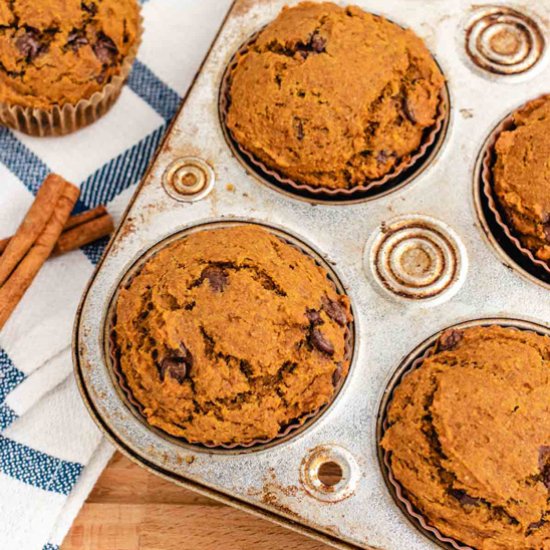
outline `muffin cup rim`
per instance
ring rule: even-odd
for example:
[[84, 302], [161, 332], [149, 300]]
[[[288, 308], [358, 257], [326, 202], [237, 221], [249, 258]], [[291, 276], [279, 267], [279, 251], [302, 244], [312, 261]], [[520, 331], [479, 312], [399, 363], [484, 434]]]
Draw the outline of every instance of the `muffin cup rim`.
[[[393, 396], [396, 389], [409, 374], [421, 367], [423, 362], [435, 353], [440, 335], [448, 329], [463, 330], [475, 327], [487, 327], [498, 326], [506, 330], [518, 332], [530, 332], [534, 334], [550, 336], [550, 329], [548, 333], [538, 331], [536, 327], [545, 330], [543, 326], [533, 322], [509, 318], [479, 318], [448, 326], [438, 331], [418, 345], [401, 363], [393, 373], [384, 390], [384, 399], [379, 408], [378, 417], [377, 441], [378, 457], [383, 476], [392, 498], [411, 523], [426, 536], [444, 548], [452, 548], [456, 550], [476, 550], [475, 548], [467, 545], [452, 537], [444, 535], [439, 529], [429, 523], [428, 519], [420, 512], [407, 496], [407, 491], [394, 476], [390, 463], [391, 451], [382, 448], [381, 442], [388, 428], [388, 410], [393, 400]], [[526, 322], [526, 326], [520, 325]]]
[[[231, 101], [230, 93], [232, 76], [240, 58], [245, 55], [267, 25], [265, 25], [250, 36], [233, 54], [225, 66], [220, 87], [218, 101], [218, 108], [221, 125], [224, 132], [232, 144], [231, 149], [236, 149], [246, 165], [252, 168], [259, 176], [266, 175], [274, 180], [281, 190], [295, 194], [304, 193], [312, 199], [345, 199], [352, 200], [363, 194], [383, 186], [396, 180], [405, 172], [410, 169], [427, 154], [428, 150], [435, 144], [438, 138], [447, 125], [450, 115], [450, 101], [448, 88], [444, 74], [431, 51], [427, 50], [443, 76], [445, 81], [440, 91], [436, 117], [432, 125], [424, 129], [426, 133], [416, 151], [404, 157], [401, 163], [380, 178], [372, 180], [346, 188], [330, 188], [322, 185], [314, 186], [285, 176], [275, 169], [268, 166], [244, 148], [227, 126], [226, 121]], [[392, 20], [387, 20], [402, 28], [399, 24]]]
[[[134, 397], [126, 382], [126, 378], [117, 359], [116, 333], [113, 324], [116, 314], [115, 306], [120, 289], [138, 275], [145, 263], [166, 246], [189, 235], [190, 230], [203, 231], [226, 227], [227, 220], [223, 220], [221, 225], [215, 221], [189, 227], [166, 237], [148, 248], [125, 272], [117, 284], [110, 301], [105, 324], [106, 356], [109, 360], [107, 366], [114, 378], [118, 389], [144, 426], [161, 436], [177, 443], [182, 443], [196, 450], [215, 451], [249, 451], [260, 450], [271, 443], [284, 442], [290, 435], [321, 415], [330, 407], [340, 393], [349, 375], [353, 363], [355, 342], [355, 321], [352, 310], [352, 319], [346, 324], [345, 339], [345, 350], [348, 367], [347, 374], [339, 379], [329, 400], [320, 407], [293, 420], [283, 427], [275, 437], [267, 438], [258, 438], [245, 443], [216, 444], [188, 441], [182, 436], [177, 436], [150, 424], [143, 413], [143, 407]], [[348, 294], [339, 290], [337, 282], [343, 287], [336, 273], [320, 263], [307, 249], [309, 245], [289, 233], [287, 240], [279, 234], [276, 228], [266, 224], [242, 220], [230, 220], [230, 227], [235, 225], [253, 225], [263, 229], [309, 258], [318, 266], [325, 270], [328, 279], [338, 295]], [[160, 245], [152, 254], [148, 252]], [[288, 233], [284, 229], [281, 233]]]
[[521, 243], [515, 232], [505, 220], [501, 213], [494, 191], [493, 173], [495, 149], [496, 143], [502, 132], [510, 130], [516, 127], [514, 116], [531, 106], [535, 102], [545, 99], [550, 99], [550, 94], [543, 94], [524, 103], [506, 115], [491, 132], [484, 145], [482, 151], [481, 180], [481, 187], [482, 195], [486, 202], [488, 208], [494, 217], [496, 223], [514, 247], [518, 250], [537, 268], [541, 268], [545, 271], [550, 274], [550, 263], [540, 259], [536, 258], [532, 251]]
[[75, 103], [67, 102], [60, 104], [56, 103], [48, 108], [26, 106], [0, 101], [0, 124], [34, 137], [63, 136], [77, 131], [95, 122], [110, 110], [118, 98], [129, 75], [138, 52], [142, 40], [144, 27], [141, 7], [138, 3], [138, 21], [136, 37], [129, 51], [124, 57], [118, 73], [112, 76], [110, 80], [99, 90], [95, 91], [90, 97], [80, 99]]

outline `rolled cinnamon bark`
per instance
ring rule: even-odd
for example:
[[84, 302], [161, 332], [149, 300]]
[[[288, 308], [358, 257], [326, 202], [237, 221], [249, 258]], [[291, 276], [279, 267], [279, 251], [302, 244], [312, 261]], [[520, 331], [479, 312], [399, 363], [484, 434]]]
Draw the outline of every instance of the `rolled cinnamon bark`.
[[3, 285], [17, 265], [26, 254], [44, 230], [56, 207], [58, 200], [64, 191], [67, 183], [59, 176], [51, 173], [44, 181], [38, 191], [34, 201], [14, 236], [8, 244], [0, 259], [0, 287]]
[[[0, 330], [9, 317], [30, 285], [43, 264], [50, 255], [62, 231], [79, 196], [79, 189], [58, 176], [52, 175], [47, 178], [44, 183], [49, 182], [56, 190], [60, 180], [62, 184], [62, 190], [59, 196], [53, 195], [54, 199], [53, 206], [48, 202], [44, 202], [44, 196], [53, 201], [51, 194], [41, 193], [39, 207], [32, 206], [22, 225], [24, 229], [18, 231], [0, 258], [0, 262], [4, 265], [4, 271], [7, 275], [0, 287]], [[37, 237], [32, 239], [33, 243], [29, 250], [25, 248], [36, 232], [36, 227], [44, 217], [43, 211], [50, 212], [50, 216]], [[22, 258], [14, 267], [10, 269], [14, 258]], [[4, 257], [10, 252], [8, 260], [4, 262]], [[37, 193], [36, 203], [39, 199]]]
[[[103, 205], [102, 205], [95, 208], [70, 217], [66, 224], [60, 237], [52, 253], [52, 256], [57, 256], [76, 249], [91, 243], [100, 238], [107, 236], [113, 232], [114, 226], [112, 219]], [[0, 241], [0, 255], [4, 252], [7, 246], [14, 237], [8, 237]]]
[[52, 252], [52, 256], [57, 256], [76, 249], [93, 242], [112, 233], [114, 229], [114, 225], [111, 216], [106, 213], [105, 215], [92, 219], [65, 231], [61, 234]]

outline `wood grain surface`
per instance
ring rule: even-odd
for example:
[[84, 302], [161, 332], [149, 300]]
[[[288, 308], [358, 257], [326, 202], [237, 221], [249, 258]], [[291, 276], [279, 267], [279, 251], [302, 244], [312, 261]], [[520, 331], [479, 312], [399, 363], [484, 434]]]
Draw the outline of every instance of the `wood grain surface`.
[[271, 523], [203, 497], [153, 475], [117, 453], [101, 476], [66, 538], [61, 550], [286, 550], [290, 549], [311, 550], [329, 550], [329, 547]]

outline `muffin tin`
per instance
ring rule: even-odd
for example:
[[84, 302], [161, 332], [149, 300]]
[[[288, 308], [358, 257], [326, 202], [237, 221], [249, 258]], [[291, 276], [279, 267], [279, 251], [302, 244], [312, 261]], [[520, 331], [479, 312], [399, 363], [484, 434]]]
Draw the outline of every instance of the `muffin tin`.
[[[424, 549], [447, 545], [406, 517], [391, 496], [378, 456], [379, 412], [387, 397], [388, 385], [403, 361], [427, 339], [458, 323], [489, 322], [518, 326], [531, 322], [544, 332], [550, 323], [550, 282], [524, 266], [522, 257], [510, 257], [480, 194], [479, 159], [484, 142], [503, 117], [528, 100], [547, 92], [548, 53], [543, 44], [533, 65], [517, 74], [485, 70], [470, 58], [467, 49], [471, 24], [487, 15], [501, 34], [507, 28], [495, 15], [495, 9], [513, 9], [537, 26], [541, 37], [548, 34], [549, 1], [539, 2], [527, 13], [524, 5], [484, 6], [463, 0], [429, 3], [418, 0], [360, 0], [355, 4], [415, 30], [426, 42], [448, 80], [451, 110], [449, 126], [442, 146], [412, 181], [362, 202], [322, 201], [289, 195], [261, 181], [238, 160], [225, 138], [218, 111], [220, 84], [229, 61], [242, 43], [277, 15], [287, 0], [235, 1], [217, 39], [167, 137], [137, 191], [82, 300], [75, 327], [74, 344], [75, 371], [82, 395], [94, 419], [118, 448], [145, 467], [180, 484], [322, 540], [338, 548]], [[262, 223], [297, 239], [330, 264], [351, 300], [355, 319], [353, 361], [348, 377], [335, 400], [314, 423], [272, 445], [245, 449], [206, 449], [164, 436], [147, 426], [127, 404], [109, 365], [106, 334], [109, 307], [121, 281], [135, 262], [164, 239], [203, 224], [236, 222]], [[318, 471], [327, 461], [339, 464], [341, 477], [335, 485], [324, 484]], [[508, 43], [500, 33], [496, 44]]]

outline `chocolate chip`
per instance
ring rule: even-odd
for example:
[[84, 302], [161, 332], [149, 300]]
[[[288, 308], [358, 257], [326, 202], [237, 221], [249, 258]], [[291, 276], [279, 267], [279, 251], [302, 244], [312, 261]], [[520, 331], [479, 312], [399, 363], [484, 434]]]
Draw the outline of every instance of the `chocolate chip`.
[[539, 467], [541, 476], [541, 480], [546, 487], [550, 490], [550, 446], [540, 446], [539, 449]]
[[335, 350], [333, 344], [316, 328], [312, 328], [310, 339], [313, 346], [323, 353], [332, 356]]
[[227, 274], [223, 268], [216, 266], [209, 266], [202, 271], [201, 276], [201, 281], [208, 280], [211, 287], [213, 291], [219, 292], [223, 292], [228, 283], [228, 278]]
[[82, 46], [86, 45], [89, 43], [87, 38], [82, 30], [75, 29], [68, 35], [67, 42], [67, 47], [70, 48], [75, 52]]
[[301, 119], [297, 117], [294, 117], [293, 122], [293, 124], [296, 136], [299, 141], [303, 140], [304, 136], [304, 132], [303, 123]]
[[101, 32], [97, 34], [97, 40], [93, 47], [94, 52], [96, 56], [102, 63], [106, 64], [110, 64], [114, 62], [118, 53], [118, 49], [110, 37]]
[[469, 496], [464, 490], [451, 488], [449, 490], [449, 494], [459, 501], [460, 505], [475, 505], [479, 503], [479, 499]]
[[180, 349], [168, 356], [162, 359], [159, 370], [161, 381], [164, 381], [166, 376], [167, 375], [176, 380], [179, 384], [183, 383], [188, 373], [188, 369], [192, 368], [193, 362], [193, 357], [185, 345], [181, 344]]
[[323, 309], [331, 319], [341, 326], [345, 326], [347, 324], [348, 320], [347, 314], [345, 308], [338, 301], [325, 298], [323, 301]]
[[325, 38], [321, 37], [318, 33], [314, 33], [311, 38], [310, 41], [310, 46], [312, 50], [318, 53], [321, 53], [325, 51], [326, 43], [327, 42]]
[[448, 329], [441, 334], [439, 338], [437, 347], [437, 351], [445, 351], [449, 350], [454, 349], [459, 342], [463, 339], [463, 335], [462, 331], [454, 329]]
[[338, 362], [335, 370], [333, 373], [332, 378], [332, 382], [334, 387], [337, 387], [339, 382], [340, 382], [342, 375], [342, 367], [343, 369], [342, 363]]
[[31, 61], [37, 57], [44, 49], [44, 45], [40, 39], [40, 33], [36, 29], [28, 28], [16, 41], [16, 45], [20, 52], [26, 57], [27, 61]]
[[377, 153], [376, 159], [377, 163], [381, 164], [385, 164], [389, 159], [395, 156], [395, 152], [391, 151], [382, 150]]
[[93, 16], [97, 13], [97, 7], [95, 3], [93, 2], [88, 3], [84, 2], [81, 2], [81, 9], [86, 12]]
[[540, 520], [532, 523], [528, 525], [526, 534], [528, 535], [532, 534], [532, 531], [539, 529], [544, 526], [547, 522], [544, 518]]
[[312, 309], [307, 309], [306, 312], [306, 316], [312, 325], [316, 325], [324, 323], [323, 322], [321, 317], [319, 311]]
[[403, 111], [406, 116], [413, 124], [417, 123], [417, 121], [412, 103], [408, 97], [405, 97], [403, 101]]

